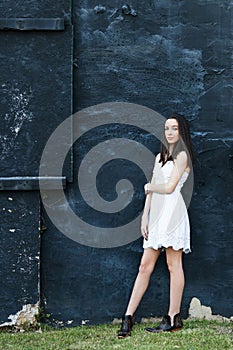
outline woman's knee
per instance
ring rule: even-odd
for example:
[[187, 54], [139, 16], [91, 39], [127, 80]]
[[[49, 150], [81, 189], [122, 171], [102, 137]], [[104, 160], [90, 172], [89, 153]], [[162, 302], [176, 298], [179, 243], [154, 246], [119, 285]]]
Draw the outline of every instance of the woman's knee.
[[181, 271], [183, 270], [182, 261], [182, 251], [174, 251], [173, 249], [169, 249], [169, 247], [166, 251], [166, 256], [167, 266], [170, 273], [175, 271]]
[[183, 271], [182, 262], [180, 261], [176, 261], [168, 260], [167, 262], [167, 266], [170, 273], [176, 272], [180, 272], [178, 271], [182, 272]]
[[142, 262], [139, 267], [139, 273], [142, 274], [146, 274], [150, 275], [153, 272], [154, 266], [153, 264], [149, 263]]

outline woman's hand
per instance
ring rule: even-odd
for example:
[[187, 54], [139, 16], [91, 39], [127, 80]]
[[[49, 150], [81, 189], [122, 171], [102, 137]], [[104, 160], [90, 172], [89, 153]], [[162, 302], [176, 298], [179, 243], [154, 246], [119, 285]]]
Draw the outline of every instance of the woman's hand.
[[151, 184], [149, 183], [148, 183], [144, 185], [144, 190], [146, 195], [150, 193], [151, 191], [151, 187], [150, 189]]
[[148, 231], [148, 215], [143, 215], [141, 221], [141, 232], [142, 236], [146, 239], [144, 240], [148, 240], [148, 236], [149, 232]]

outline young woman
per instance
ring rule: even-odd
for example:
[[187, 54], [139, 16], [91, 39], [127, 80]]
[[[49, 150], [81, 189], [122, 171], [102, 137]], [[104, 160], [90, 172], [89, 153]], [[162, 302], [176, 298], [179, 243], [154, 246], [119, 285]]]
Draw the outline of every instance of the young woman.
[[189, 221], [186, 207], [180, 191], [190, 172], [192, 166], [193, 156], [193, 151], [188, 122], [183, 115], [173, 114], [166, 120], [161, 147], [161, 152], [156, 157], [151, 183], [145, 185], [146, 200], [141, 221], [141, 232], [144, 239], [143, 246], [144, 250], [140, 265], [139, 270], [125, 314], [122, 319], [121, 327], [118, 333], [118, 337], [121, 338], [131, 335], [133, 324], [134, 314], [148, 286], [150, 278], [156, 264], [158, 258], [162, 250], [166, 250], [166, 258], [167, 264], [170, 274], [170, 305], [167, 313], [163, 318], [160, 324], [154, 328], [146, 328], [146, 331], [154, 333], [166, 331], [175, 331], [181, 329], [183, 325], [180, 314], [180, 310], [184, 285], [184, 274], [182, 264], [182, 252], [186, 253], [190, 252], [190, 232]]

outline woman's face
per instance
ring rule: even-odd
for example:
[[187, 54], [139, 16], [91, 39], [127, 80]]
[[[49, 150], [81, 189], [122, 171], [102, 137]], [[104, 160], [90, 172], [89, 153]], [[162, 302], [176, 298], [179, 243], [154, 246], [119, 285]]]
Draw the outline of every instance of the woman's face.
[[173, 145], [179, 140], [179, 130], [178, 121], [175, 119], [168, 119], [165, 124], [165, 137], [168, 143], [168, 144]]

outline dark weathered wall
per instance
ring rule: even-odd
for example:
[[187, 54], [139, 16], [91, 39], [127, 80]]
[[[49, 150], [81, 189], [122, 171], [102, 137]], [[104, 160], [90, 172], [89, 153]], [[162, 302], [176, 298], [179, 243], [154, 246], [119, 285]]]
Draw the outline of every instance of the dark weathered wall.
[[[182, 311], [185, 317], [192, 296], [198, 297], [204, 305], [212, 306], [213, 313], [229, 316], [233, 314], [231, 289], [232, 279], [232, 228], [231, 224], [232, 168], [232, 103], [231, 50], [232, 46], [231, 29], [232, 4], [228, 1], [149, 1], [145, 3], [138, 1], [130, 1], [131, 12], [122, 10], [123, 1], [109, 1], [103, 6], [91, 1], [74, 1], [75, 46], [74, 53], [74, 110], [108, 101], [123, 101], [141, 104], [152, 108], [165, 115], [175, 110], [186, 115], [190, 122], [196, 156], [195, 169], [195, 186], [190, 211], [193, 241], [193, 253], [184, 257], [186, 276], [186, 283]], [[109, 250], [100, 250], [79, 245], [68, 240], [58, 232], [52, 235], [54, 229], [50, 227], [44, 234], [42, 242], [43, 260], [43, 296], [47, 302], [48, 310], [55, 318], [65, 322], [69, 319], [74, 320], [73, 324], [88, 319], [91, 323], [109, 321], [123, 313], [136, 274], [142, 251], [141, 239], [126, 246]], [[168, 274], [165, 267], [164, 257], [162, 256], [147, 293], [137, 313], [138, 317], [163, 314], [167, 310], [168, 300]], [[70, 199], [74, 206], [78, 202], [75, 196], [76, 182], [70, 188]], [[76, 165], [79, 159], [80, 147], [76, 145], [74, 154]], [[111, 180], [111, 173], [105, 176], [106, 183]], [[91, 137], [99, 141], [99, 135], [93, 133]], [[98, 222], [98, 217], [92, 216], [92, 222]], [[75, 166], [75, 176], [79, 169]], [[85, 147], [80, 150], [85, 153]]]
[[[33, 305], [37, 304], [39, 300], [38, 277], [40, 253], [39, 220], [39, 194], [34, 192], [27, 193], [0, 192], [1, 214], [1, 247], [0, 251], [1, 267], [0, 271], [1, 283], [0, 295], [1, 315], [1, 322], [14, 322], [14, 315], [22, 309], [23, 305], [29, 304]], [[8, 319], [11, 314], [13, 316]]]
[[[192, 228], [192, 254], [184, 257], [186, 285], [181, 313], [186, 316], [191, 297], [197, 296], [203, 304], [211, 306], [214, 313], [232, 317], [232, 226], [231, 221], [232, 203], [232, 77], [231, 73], [232, 57], [232, 1], [205, 0], [189, 1], [160, 0], [143, 2], [131, 0], [129, 9], [123, 1], [109, 1], [102, 6], [94, 0], [82, 1], [73, 0], [74, 41], [73, 82], [74, 111], [103, 102], [123, 101], [145, 105], [167, 116], [173, 110], [185, 114], [190, 121], [196, 156], [194, 193], [189, 211]], [[40, 154], [48, 137], [59, 122], [70, 115], [70, 76], [71, 68], [67, 63], [71, 54], [71, 39], [70, 26], [61, 34], [20, 34], [1, 32], [1, 128], [1, 176], [37, 175]], [[42, 304], [54, 323], [76, 325], [87, 319], [91, 323], [110, 321], [123, 313], [135, 278], [142, 251], [142, 239], [122, 247], [109, 249], [99, 249], [83, 246], [67, 238], [54, 227], [43, 210], [43, 222], [46, 228], [41, 237], [41, 250], [40, 293]], [[36, 302], [38, 290], [36, 286], [37, 259], [39, 232], [35, 235], [38, 219], [39, 199], [38, 193], [13, 192], [2, 192], [1, 206], [3, 213], [1, 260], [3, 275], [7, 275], [6, 284], [0, 288], [2, 309], [1, 321], [6, 321], [9, 314], [17, 312], [22, 304]], [[31, 1], [6, 1], [0, 5], [1, 17], [69, 17], [69, 1]], [[154, 273], [148, 290], [137, 312], [138, 316], [162, 315], [167, 309], [169, 293], [168, 288], [169, 280], [163, 255]], [[67, 196], [74, 208], [82, 204], [76, 193], [78, 164], [89, 145], [82, 147], [77, 143], [74, 148], [74, 182], [67, 186]], [[22, 277], [21, 266], [24, 270], [28, 260], [32, 261], [33, 273]], [[22, 242], [31, 249], [20, 261]], [[87, 219], [97, 224], [99, 219], [86, 211]], [[93, 132], [91, 141], [99, 142], [102, 134]], [[14, 95], [21, 93], [20, 105], [14, 105]], [[17, 265], [16, 276], [12, 266], [6, 263], [7, 258]], [[112, 179], [108, 172], [101, 182], [107, 184]], [[12, 286], [20, 283], [21, 293]], [[31, 245], [25, 241], [25, 237], [33, 240]], [[14, 210], [14, 218], [8, 210]], [[66, 176], [71, 175], [69, 166]], [[22, 210], [26, 216], [21, 220]], [[25, 123], [20, 122], [25, 114]], [[155, 153], [159, 149], [155, 143]], [[19, 232], [16, 239], [15, 232]]]
[[[17, 18], [65, 18], [69, 23], [70, 3], [66, 1], [11, 1], [0, 1], [0, 16], [1, 20], [0, 37], [0, 148], [0, 220], [1, 244], [0, 263], [1, 267], [0, 304], [0, 323], [14, 324], [18, 318], [17, 313], [23, 310], [24, 306], [29, 305], [29, 314], [38, 309], [40, 298], [39, 276], [40, 272], [40, 232], [41, 226], [39, 185], [37, 179], [41, 155], [44, 146], [53, 129], [71, 112], [71, 90], [72, 28], [67, 23], [65, 31], [30, 30], [28, 31], [3, 28], [3, 18], [7, 24], [8, 19]], [[66, 169], [67, 178], [71, 173], [71, 166]]]

